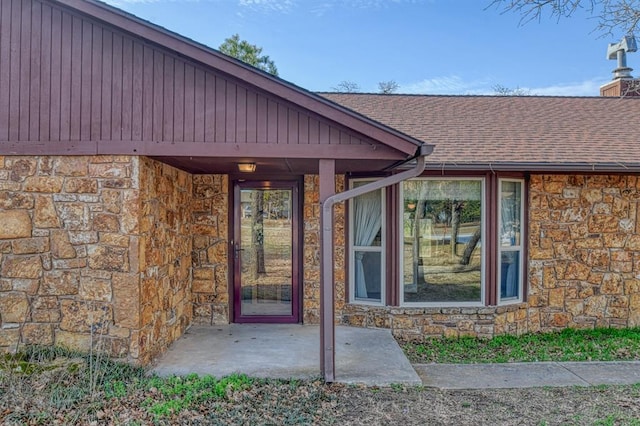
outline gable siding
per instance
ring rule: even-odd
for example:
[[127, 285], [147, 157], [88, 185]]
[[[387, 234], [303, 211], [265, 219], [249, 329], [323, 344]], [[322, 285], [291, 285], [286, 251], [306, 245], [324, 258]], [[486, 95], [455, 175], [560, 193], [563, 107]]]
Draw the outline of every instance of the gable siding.
[[2, 0], [0, 7], [0, 94], [0, 141], [54, 142], [59, 141], [115, 141], [206, 142], [232, 144], [293, 144], [380, 145], [372, 141], [276, 97], [244, 85], [230, 77], [183, 58], [176, 53], [148, 43], [86, 17], [38, 0]]

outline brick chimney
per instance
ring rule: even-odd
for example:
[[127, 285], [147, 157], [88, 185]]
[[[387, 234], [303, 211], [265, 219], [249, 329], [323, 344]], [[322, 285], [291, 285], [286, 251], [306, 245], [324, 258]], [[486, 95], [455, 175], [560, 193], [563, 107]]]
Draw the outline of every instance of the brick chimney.
[[631, 97], [640, 96], [640, 79], [636, 78], [619, 78], [600, 87], [600, 96], [613, 97]]
[[634, 52], [637, 50], [636, 41], [633, 36], [624, 36], [619, 43], [610, 43], [607, 50], [607, 59], [613, 60], [617, 60], [617, 68], [613, 70], [614, 77], [612, 81], [600, 87], [600, 95], [610, 97], [619, 97], [640, 96], [640, 80], [632, 77], [631, 72], [633, 69], [627, 66], [626, 57], [626, 52]]

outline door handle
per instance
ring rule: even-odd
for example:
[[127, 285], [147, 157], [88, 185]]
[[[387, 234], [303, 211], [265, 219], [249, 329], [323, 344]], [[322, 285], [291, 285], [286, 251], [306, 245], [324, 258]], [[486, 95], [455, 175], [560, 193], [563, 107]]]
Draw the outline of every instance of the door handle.
[[237, 260], [239, 257], [239, 253], [245, 249], [239, 247], [241, 246], [237, 243], [235, 243], [234, 246], [234, 258]]

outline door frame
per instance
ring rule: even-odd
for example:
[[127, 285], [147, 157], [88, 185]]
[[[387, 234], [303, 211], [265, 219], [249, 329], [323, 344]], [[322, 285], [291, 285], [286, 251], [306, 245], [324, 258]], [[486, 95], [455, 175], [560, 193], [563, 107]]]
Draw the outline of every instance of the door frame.
[[[268, 179], [254, 179], [250, 180], [239, 178], [229, 180], [231, 188], [229, 223], [230, 227], [229, 251], [230, 291], [229, 298], [230, 318], [233, 323], [302, 323], [302, 234], [302, 179], [273, 180]], [[236, 240], [240, 235], [241, 227], [241, 201], [240, 190], [249, 189], [291, 189], [292, 253], [292, 290], [291, 294], [292, 310], [292, 316], [241, 315], [241, 277], [240, 264], [236, 247]]]

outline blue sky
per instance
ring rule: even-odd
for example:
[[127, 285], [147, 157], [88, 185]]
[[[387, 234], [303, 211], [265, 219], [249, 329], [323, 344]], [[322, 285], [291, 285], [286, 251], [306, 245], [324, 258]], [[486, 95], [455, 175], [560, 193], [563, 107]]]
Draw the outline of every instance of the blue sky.
[[[597, 22], [582, 11], [568, 19], [549, 18], [520, 25], [520, 16], [487, 7], [491, 0], [105, 0], [110, 4], [204, 44], [216, 48], [228, 37], [236, 33], [251, 43], [261, 46], [276, 64], [281, 77], [311, 91], [329, 91], [344, 79], [357, 83], [363, 92], [376, 92], [380, 81], [395, 80], [403, 93], [438, 94], [492, 94], [496, 84], [511, 88], [520, 87], [538, 95], [597, 96], [599, 87], [610, 80], [616, 63], [606, 59], [607, 43], [619, 41], [620, 35], [602, 37], [594, 31]], [[627, 65], [639, 68], [633, 75], [640, 75], [640, 53], [630, 53]]]

